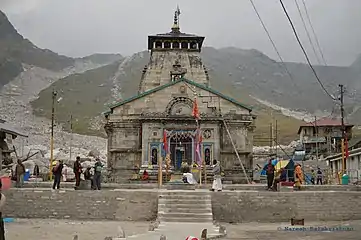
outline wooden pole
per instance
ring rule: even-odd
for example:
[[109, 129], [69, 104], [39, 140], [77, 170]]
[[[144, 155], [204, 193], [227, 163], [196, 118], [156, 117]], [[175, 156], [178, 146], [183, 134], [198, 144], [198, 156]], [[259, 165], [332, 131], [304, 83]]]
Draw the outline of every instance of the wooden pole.
[[344, 139], [342, 139], [341, 142], [342, 159], [342, 174], [344, 174], [345, 170], [345, 152]]
[[2, 170], [3, 156], [2, 150], [0, 147], [0, 170]]
[[315, 128], [316, 142], [315, 141], [316, 158], [317, 162], [319, 160], [318, 155], [319, 157], [318, 148], [318, 133], [317, 120], [316, 116], [314, 117], [315, 121], [314, 126]]
[[50, 153], [49, 170], [49, 177], [51, 181], [52, 179], [52, 169], [53, 161], [54, 155], [53, 157], [54, 149], [54, 128], [55, 110], [55, 99], [57, 94], [55, 90], [53, 90], [52, 93], [52, 104], [51, 121], [51, 131], [50, 148]]
[[160, 157], [159, 161], [158, 174], [158, 185], [160, 189], [162, 185], [162, 175], [163, 177], [162, 171], [163, 157]]

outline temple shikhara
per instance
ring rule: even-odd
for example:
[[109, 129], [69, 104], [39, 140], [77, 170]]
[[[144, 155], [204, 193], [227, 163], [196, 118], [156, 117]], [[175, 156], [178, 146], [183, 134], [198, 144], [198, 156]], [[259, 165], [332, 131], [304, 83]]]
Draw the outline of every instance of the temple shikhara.
[[252, 155], [254, 122], [255, 116], [251, 114], [251, 108], [213, 89], [206, 68], [203, 64], [200, 55], [205, 37], [180, 32], [179, 10], [175, 12], [173, 26], [169, 33], [159, 34], [148, 36], [148, 45], [151, 55], [148, 65], [144, 68], [140, 83], [138, 95], [112, 105], [105, 115], [107, 121], [105, 128], [108, 138], [108, 167], [111, 176], [124, 180], [130, 179], [134, 171], [134, 165], [151, 172], [157, 171], [159, 162], [168, 154], [172, 171], [177, 172], [185, 162], [191, 167], [195, 163], [204, 167], [212, 165], [213, 159], [217, 159], [220, 163], [226, 179], [235, 182], [239, 182], [243, 174], [240, 159], [246, 169], [252, 168]]

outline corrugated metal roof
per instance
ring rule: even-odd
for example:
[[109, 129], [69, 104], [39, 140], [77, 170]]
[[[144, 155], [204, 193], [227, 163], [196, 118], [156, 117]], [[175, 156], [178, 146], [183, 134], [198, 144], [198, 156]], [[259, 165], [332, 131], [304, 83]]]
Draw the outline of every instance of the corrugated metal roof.
[[[322, 118], [316, 121], [310, 122], [303, 125], [302, 126], [334, 126], [341, 126], [341, 121], [342, 120], [338, 119]], [[346, 126], [353, 126], [353, 125], [345, 123]]]
[[4, 122], [0, 123], [0, 132], [3, 132], [18, 136], [27, 137], [29, 137], [26, 134], [21, 132], [9, 124]]

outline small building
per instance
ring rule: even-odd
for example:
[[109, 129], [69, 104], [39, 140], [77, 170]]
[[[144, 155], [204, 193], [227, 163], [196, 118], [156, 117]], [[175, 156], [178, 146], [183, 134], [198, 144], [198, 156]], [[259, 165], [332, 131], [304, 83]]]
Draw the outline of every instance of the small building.
[[[316, 154], [316, 146], [318, 149], [319, 154], [327, 155], [327, 153], [338, 153], [341, 151], [342, 127], [341, 120], [338, 120], [326, 118], [323, 118], [316, 121], [310, 122], [300, 126], [298, 132], [300, 137], [300, 141], [304, 147], [306, 154]], [[352, 131], [353, 125], [349, 124], [345, 124], [346, 135], [349, 141], [352, 139]]]
[[9, 146], [9, 145], [13, 145], [12, 141], [16, 139], [18, 136], [27, 137], [27, 135], [17, 130], [12, 126], [5, 121], [5, 120], [0, 119], [0, 164], [4, 163], [5, 164], [10, 164], [11, 162], [11, 155], [14, 151], [14, 149], [10, 147]]
[[[345, 169], [351, 180], [351, 182], [356, 182], [354, 181], [360, 180], [361, 170], [361, 147], [357, 148], [355, 148], [349, 149], [349, 155], [347, 159], [346, 160]], [[332, 173], [336, 176], [336, 174], [342, 170], [342, 155], [343, 154], [339, 153], [338, 154], [332, 155], [325, 158]]]

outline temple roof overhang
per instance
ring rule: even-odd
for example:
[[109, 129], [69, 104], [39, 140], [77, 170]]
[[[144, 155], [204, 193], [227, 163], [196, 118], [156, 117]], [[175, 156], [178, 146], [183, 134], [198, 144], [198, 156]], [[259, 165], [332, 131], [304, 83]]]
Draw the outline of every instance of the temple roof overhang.
[[155, 88], [150, 90], [134, 96], [125, 100], [112, 104], [108, 106], [110, 110], [105, 112], [103, 112], [103, 115], [107, 116], [112, 113], [113, 109], [133, 101], [144, 97], [148, 95], [158, 91], [174, 85], [181, 82], [184, 82], [188, 84], [199, 88], [206, 91], [213, 93], [213, 94], [218, 96], [242, 108], [246, 109], [251, 113], [252, 109], [253, 108], [249, 106], [241, 103], [236, 100], [217, 91], [213, 89], [202, 84], [197, 83], [191, 80], [185, 79], [186, 78], [181, 78], [181, 79], [169, 83]]
[[157, 41], [185, 41], [194, 42], [198, 43], [199, 47], [200, 48], [201, 48], [204, 41], [205, 37], [192, 34], [188, 34], [180, 32], [168, 32], [170, 33], [166, 33], [153, 35], [148, 36], [148, 48], [149, 50], [153, 48], [153, 43]]

